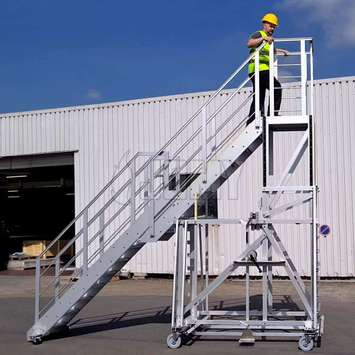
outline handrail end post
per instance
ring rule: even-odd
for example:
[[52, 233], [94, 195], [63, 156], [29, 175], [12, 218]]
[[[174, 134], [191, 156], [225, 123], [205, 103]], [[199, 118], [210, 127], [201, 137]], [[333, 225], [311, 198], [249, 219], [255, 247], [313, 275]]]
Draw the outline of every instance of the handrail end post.
[[40, 273], [41, 271], [40, 266], [41, 260], [39, 256], [36, 259], [35, 279], [35, 321], [36, 323], [39, 319], [40, 305]]

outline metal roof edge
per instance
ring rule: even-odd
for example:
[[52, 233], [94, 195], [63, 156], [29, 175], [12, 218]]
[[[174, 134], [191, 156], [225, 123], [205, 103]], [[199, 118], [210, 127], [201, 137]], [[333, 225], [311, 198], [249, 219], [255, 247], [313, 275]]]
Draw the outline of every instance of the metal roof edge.
[[[33, 115], [75, 111], [86, 110], [99, 109], [111, 107], [116, 106], [116, 107], [134, 105], [143, 104], [147, 104], [159, 102], [178, 100], [189, 99], [197, 98], [201, 96], [207, 96], [212, 95], [213, 91], [204, 91], [200, 92], [197, 92], [162, 96], [128, 100], [86, 105], [71, 106], [59, 108], [42, 109], [38, 110], [25, 111], [5, 113], [0, 113], [0, 119], [8, 118], [13, 117], [21, 117]], [[337, 77], [324, 79], [320, 79], [314, 80], [314, 85], [347, 81], [355, 81], [355, 76], [347, 76], [345, 77]], [[222, 90], [222, 93], [228, 93], [233, 91], [233, 89]], [[245, 92], [248, 90], [244, 89], [240, 91]]]

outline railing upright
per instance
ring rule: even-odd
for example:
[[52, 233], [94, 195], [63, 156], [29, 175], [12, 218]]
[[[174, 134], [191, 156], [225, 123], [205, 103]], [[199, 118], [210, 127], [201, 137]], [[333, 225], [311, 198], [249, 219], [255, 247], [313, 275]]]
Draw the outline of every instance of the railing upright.
[[307, 85], [307, 60], [306, 49], [305, 40], [301, 38], [300, 42], [301, 62], [301, 112], [304, 117], [307, 113], [307, 95], [306, 91]]
[[256, 51], [255, 54], [255, 75], [254, 79], [255, 91], [255, 107], [254, 114], [256, 119], [259, 119], [260, 117], [260, 73], [259, 69], [260, 57], [259, 51]]
[[134, 159], [130, 165], [131, 177], [131, 220], [132, 222], [135, 221], [136, 200], [135, 196], [136, 188], [136, 160]]
[[100, 257], [103, 255], [104, 251], [105, 233], [105, 214], [106, 213], [102, 212], [99, 219], [99, 226], [100, 232], [99, 239]]
[[201, 119], [202, 131], [202, 154], [203, 172], [203, 181], [206, 182], [207, 180], [207, 110], [206, 106], [203, 106], [201, 114], [202, 121]]
[[54, 292], [54, 296], [56, 302], [58, 299], [60, 287], [60, 257], [56, 257], [55, 260], [55, 275]]
[[270, 103], [269, 108], [270, 106], [270, 116], [273, 117], [275, 116], [275, 105], [274, 96], [275, 90], [274, 85], [275, 69], [274, 54], [275, 46], [273, 41], [270, 45], [269, 60], [269, 86], [270, 90], [269, 91]]
[[154, 159], [148, 167], [149, 171], [149, 180], [148, 184], [149, 188], [149, 194], [148, 199], [149, 197], [150, 202], [148, 206], [150, 205], [150, 215], [151, 231], [151, 235], [154, 236], [155, 232], [155, 225], [154, 221], [155, 217], [155, 207], [154, 188]]
[[87, 271], [88, 267], [88, 209], [86, 209], [83, 215], [83, 270], [86, 271]]
[[39, 321], [40, 305], [40, 278], [41, 266], [40, 268], [41, 262], [41, 260], [38, 256], [36, 259], [36, 263], [35, 282], [35, 321]]

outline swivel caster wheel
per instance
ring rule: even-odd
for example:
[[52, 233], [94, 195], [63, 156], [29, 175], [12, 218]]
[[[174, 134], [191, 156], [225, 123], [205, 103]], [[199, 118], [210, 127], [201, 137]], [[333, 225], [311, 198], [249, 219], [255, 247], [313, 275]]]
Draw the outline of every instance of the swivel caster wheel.
[[37, 345], [41, 344], [42, 342], [42, 337], [38, 336], [35, 337], [34, 337], [31, 339], [32, 343], [32, 344]]
[[299, 339], [298, 345], [299, 349], [305, 352], [309, 352], [309, 351], [313, 350], [314, 345], [314, 341], [312, 337], [305, 335]]
[[167, 344], [170, 349], [176, 349], [180, 347], [182, 343], [182, 339], [181, 335], [180, 335], [176, 333], [172, 333], [168, 335], [167, 340]]

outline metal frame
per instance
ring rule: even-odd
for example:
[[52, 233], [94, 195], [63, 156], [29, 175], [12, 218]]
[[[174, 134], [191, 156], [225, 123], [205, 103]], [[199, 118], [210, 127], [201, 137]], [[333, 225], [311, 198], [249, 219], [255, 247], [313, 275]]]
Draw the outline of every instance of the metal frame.
[[[292, 261], [270, 221], [261, 221], [254, 213], [248, 221], [237, 219], [177, 220], [176, 227], [176, 241], [171, 328], [176, 337], [183, 335], [191, 335], [221, 337], [229, 336], [236, 337], [242, 337], [244, 330], [250, 330], [255, 337], [301, 337], [305, 336], [320, 339], [321, 335], [321, 323], [319, 314], [314, 318], [314, 305], [303, 281], [300, 277]], [[223, 224], [240, 224], [245, 229], [246, 247], [239, 257], [229, 265], [213, 281], [209, 280], [208, 271], [204, 265], [208, 264], [208, 254], [205, 250], [208, 246], [208, 226]], [[246, 293], [245, 298], [245, 311], [221, 310], [210, 310], [208, 296], [215, 290], [230, 276], [239, 268], [245, 268]], [[271, 267], [285, 267], [286, 271], [302, 302], [304, 309], [299, 311], [286, 310], [278, 311], [273, 310]], [[263, 297], [262, 310], [250, 310], [250, 267], [262, 268], [262, 293]], [[251, 230], [257, 228], [263, 233], [253, 242], [249, 243], [249, 234]], [[253, 255], [260, 248], [266, 250], [261, 260], [255, 259]], [[278, 256], [277, 260], [270, 258], [271, 246]], [[188, 282], [190, 292], [186, 292]]]
[[[278, 329], [293, 330], [293, 336], [306, 336], [306, 343], [314, 337], [320, 337], [317, 283], [317, 258], [316, 189], [314, 179], [313, 103], [302, 96], [302, 112], [298, 115], [276, 118], [272, 109], [270, 117], [261, 118], [259, 87], [260, 87], [258, 65], [262, 43], [156, 153], [137, 153], [127, 163], [60, 234], [53, 241], [36, 260], [35, 295], [35, 322], [27, 333], [27, 340], [37, 343], [50, 334], [67, 327], [69, 322], [146, 243], [158, 241], [166, 236], [171, 237], [171, 227], [176, 225], [178, 237], [177, 242], [174, 288], [172, 328], [174, 332], [170, 338], [169, 346], [176, 347], [179, 333], [213, 335], [221, 334], [221, 330], [226, 329], [234, 336], [242, 330], [254, 327], [254, 335], [286, 335]], [[237, 223], [245, 226], [247, 249], [222, 274], [210, 283], [208, 265], [208, 225], [211, 221], [175, 221], [193, 206], [196, 196], [203, 199], [205, 195], [221, 186], [248, 158], [264, 141], [264, 184], [261, 209], [247, 221], [237, 220], [218, 220], [217, 223]], [[262, 268], [264, 289], [262, 319], [252, 319], [257, 314], [251, 310], [247, 301], [246, 319], [237, 323], [228, 319], [219, 323], [210, 317], [208, 294], [226, 279], [236, 268], [246, 267], [247, 286], [249, 291], [249, 271], [257, 261], [250, 259], [258, 247], [263, 248], [263, 258], [257, 266]], [[304, 151], [304, 143], [291, 159], [278, 186], [270, 186], [269, 181], [273, 171], [272, 135], [275, 130], [305, 130], [309, 150], [310, 168], [309, 185], [294, 189], [283, 186], [297, 166]], [[309, 223], [312, 236], [312, 288], [309, 296], [307, 291], [273, 226], [277, 223]], [[282, 316], [306, 316], [304, 323], [292, 321], [283, 324], [270, 320], [269, 316], [276, 316], [272, 310], [272, 267], [284, 265], [306, 307], [304, 313], [285, 312]], [[248, 76], [221, 104], [220, 94], [237, 76], [241, 75], [252, 59], [256, 61], [255, 84], [255, 120], [245, 128], [245, 123], [249, 117], [240, 117], [240, 112], [254, 94], [250, 95], [238, 108], [232, 107], [234, 97], [251, 80]], [[312, 47], [306, 52], [309, 39], [288, 39], [293, 42], [300, 42], [300, 51], [291, 55], [301, 57], [301, 91], [304, 96], [307, 82], [305, 66], [310, 65], [311, 77], [313, 72], [312, 59]], [[271, 218], [274, 214], [283, 212], [305, 201], [311, 204], [309, 218]], [[286, 194], [298, 193], [307, 192], [307, 196], [292, 203], [277, 205], [278, 200]], [[49, 264], [41, 261], [53, 246], [58, 246], [59, 252]], [[204, 276], [203, 289], [200, 293], [197, 286], [198, 276], [198, 259]], [[261, 236], [251, 244], [249, 234], [253, 228], [261, 231]], [[76, 245], [75, 256], [65, 261], [65, 252]], [[194, 178], [182, 184], [179, 176], [185, 172]], [[186, 266], [189, 265], [190, 285], [185, 288]], [[273, 250], [285, 257], [281, 260], [273, 260]], [[190, 296], [190, 302], [185, 306], [186, 289]], [[274, 90], [270, 90], [270, 102], [272, 106]], [[276, 73], [273, 62], [270, 68], [271, 72]], [[201, 327], [218, 330], [202, 331]], [[191, 257], [187, 261], [187, 248]], [[225, 109], [225, 115], [219, 115]], [[51, 276], [52, 268], [56, 272]], [[66, 277], [72, 271], [71, 278]]]
[[[45, 337], [66, 327], [70, 321], [139, 250], [147, 243], [171, 236], [169, 232], [175, 223], [176, 216], [181, 216], [193, 205], [195, 193], [202, 197], [210, 190], [218, 188], [261, 144], [261, 124], [259, 116], [246, 130], [245, 123], [248, 117], [240, 117], [240, 112], [253, 96], [252, 94], [237, 108], [233, 107], [233, 99], [250, 80], [249, 76], [221, 103], [220, 94], [248, 65], [264, 46], [262, 43], [255, 53], [251, 54], [209, 98], [155, 154], [136, 153], [125, 165], [101, 190], [75, 218], [50, 244], [36, 260], [35, 293], [35, 322], [27, 333], [27, 339], [35, 343], [41, 341]], [[44, 263], [45, 256], [53, 246], [58, 246], [59, 253], [49, 262]], [[65, 252], [75, 246], [76, 250], [75, 256], [65, 261]], [[188, 172], [194, 178], [181, 184], [180, 175]], [[55, 272], [53, 277], [50, 271], [54, 268]], [[225, 115], [219, 115], [224, 110]], [[257, 104], [256, 111], [260, 111]]]
[[[168, 338], [168, 346], [174, 347], [181, 335], [223, 337], [230, 336], [255, 341], [255, 337], [300, 337], [299, 348], [305, 351], [312, 349], [315, 340], [319, 345], [322, 333], [324, 318], [320, 315], [318, 291], [319, 270], [318, 259], [317, 210], [317, 197], [318, 189], [315, 182], [314, 168], [315, 164], [314, 148], [313, 91], [313, 49], [312, 39], [306, 38], [283, 39], [278, 42], [298, 42], [300, 50], [290, 54], [300, 57], [299, 69], [301, 82], [300, 89], [300, 110], [297, 115], [287, 116], [276, 116], [274, 104], [274, 78], [278, 66], [288, 66], [274, 60], [274, 43], [270, 47], [270, 116], [263, 118], [263, 184], [260, 207], [257, 212], [251, 213], [248, 221], [217, 219], [176, 219], [176, 245], [172, 313], [172, 333]], [[209, 281], [207, 268], [202, 267], [208, 263], [207, 257], [208, 253], [203, 251], [209, 244], [201, 241], [208, 239], [208, 229], [210, 225], [232, 224], [241, 224], [245, 229], [245, 249], [236, 260], [232, 261], [213, 281]], [[275, 228], [276, 224], [291, 225], [310, 225], [309, 234], [304, 236], [311, 239], [311, 281], [309, 289], [305, 285]], [[208, 300], [208, 296], [239, 268], [245, 268], [245, 311], [221, 310], [210, 310]], [[273, 270], [276, 266], [284, 268], [302, 303], [303, 310], [297, 311], [288, 310], [278, 311], [273, 310]], [[299, 131], [305, 132], [286, 166], [279, 177], [274, 174], [274, 132], [290, 132]], [[251, 267], [257, 267], [261, 275], [262, 291], [262, 310], [250, 310], [250, 271]], [[308, 159], [307, 181], [301, 186], [290, 186], [289, 182], [297, 169], [302, 158]], [[287, 215], [291, 209], [298, 209], [308, 205], [308, 217], [297, 218]], [[259, 88], [259, 73], [256, 69], [255, 78], [256, 96], [256, 113], [260, 115]], [[254, 241], [249, 241], [251, 231], [260, 232], [260, 236]], [[186, 281], [190, 283], [191, 292], [184, 293]], [[201, 264], [199, 275], [206, 282], [198, 284], [198, 268]], [[206, 238], [200, 238], [203, 230]], [[306, 95], [309, 86], [311, 95]], [[187, 259], [190, 266], [186, 271]], [[257, 258], [259, 248], [261, 257]], [[258, 54], [254, 59], [258, 62]], [[290, 66], [297, 66], [293, 62]], [[283, 198], [287, 200], [280, 203]]]

